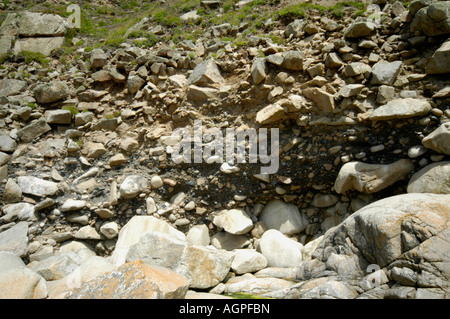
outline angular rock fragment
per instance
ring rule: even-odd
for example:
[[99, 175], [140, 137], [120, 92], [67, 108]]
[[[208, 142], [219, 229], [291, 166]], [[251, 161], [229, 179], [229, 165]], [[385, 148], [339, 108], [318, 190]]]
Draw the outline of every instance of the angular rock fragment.
[[403, 99], [397, 99], [390, 101], [386, 104], [379, 107], [374, 110], [370, 116], [369, 119], [374, 121], [385, 120], [399, 119], [418, 116], [422, 116], [427, 114], [432, 108], [429, 102], [425, 100], [416, 99], [412, 98], [405, 98]]
[[426, 147], [440, 153], [444, 153], [445, 154], [450, 155], [450, 123], [448, 122], [440, 125], [438, 128], [428, 135], [422, 140], [422, 144]]

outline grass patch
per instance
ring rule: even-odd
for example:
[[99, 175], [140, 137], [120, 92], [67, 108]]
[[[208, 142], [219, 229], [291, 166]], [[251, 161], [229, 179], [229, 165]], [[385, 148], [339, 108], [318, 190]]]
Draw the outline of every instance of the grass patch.
[[344, 8], [353, 8], [356, 10], [364, 10], [364, 2], [348, 1], [344, 1], [328, 7], [307, 3], [302, 3], [289, 6], [279, 10], [274, 13], [275, 20], [280, 20], [285, 23], [289, 23], [296, 19], [301, 19], [306, 17], [307, 11], [312, 10], [318, 10], [320, 14], [329, 13], [336, 17], [342, 17], [343, 15]]
[[68, 106], [65, 106], [61, 109], [65, 110], [69, 110], [72, 115], [75, 115], [79, 113], [79, 112], [76, 106], [66, 105]]
[[39, 52], [26, 51], [22, 51], [16, 56], [20, 59], [22, 59], [28, 64], [34, 61], [35, 62], [39, 63], [43, 68], [48, 67], [50, 60], [43, 54]]
[[232, 294], [231, 294], [226, 295], [235, 299], [272, 299], [270, 298], [263, 297], [256, 295], [249, 294], [243, 293], [234, 293]]
[[364, 3], [362, 2], [348, 1], [344, 1], [346, 2], [341, 2], [329, 7], [327, 10], [333, 15], [337, 17], [342, 17], [344, 8], [348, 7], [353, 8], [357, 10], [364, 10]]
[[144, 47], [148, 48], [152, 47], [158, 43], [159, 41], [158, 37], [156, 35], [152, 34], [147, 34], [143, 36], [144, 40], [137, 40], [139, 39], [133, 40], [133, 42], [134, 44], [139, 47]]
[[176, 15], [169, 10], [165, 9], [166, 10], [161, 10], [153, 14], [153, 18], [155, 22], [163, 25], [167, 27], [171, 27], [180, 26], [183, 24], [182, 20]]
[[121, 111], [112, 111], [114, 112], [109, 112], [105, 114], [104, 113], [104, 118], [109, 119], [111, 119], [116, 118], [121, 116]]

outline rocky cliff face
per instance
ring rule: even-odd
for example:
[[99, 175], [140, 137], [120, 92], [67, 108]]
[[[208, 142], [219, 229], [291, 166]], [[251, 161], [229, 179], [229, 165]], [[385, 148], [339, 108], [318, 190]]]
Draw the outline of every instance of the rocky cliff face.
[[[270, 34], [248, 34], [245, 23], [237, 26], [227, 23], [208, 28], [195, 40], [185, 39], [179, 42], [161, 41], [148, 48], [130, 40], [116, 47], [82, 48], [62, 57], [61, 52], [69, 28], [65, 19], [56, 15], [25, 12], [8, 14], [0, 28], [0, 52], [4, 59], [0, 71], [0, 191], [2, 198], [0, 221], [0, 296], [14, 298], [195, 298], [195, 290], [209, 290], [208, 297], [241, 292], [279, 298], [449, 298], [449, 217], [450, 93], [448, 77], [450, 2], [415, 0], [407, 7], [399, 2], [370, 6], [358, 19], [346, 14], [339, 18], [312, 10], [302, 19], [292, 19], [286, 24], [270, 24]], [[252, 139], [242, 141], [245, 162], [241, 160], [238, 147], [227, 157], [205, 152], [215, 144], [203, 134], [198, 141], [195, 134], [212, 130], [226, 140], [227, 129], [233, 129], [235, 133], [279, 129], [279, 140], [259, 139], [279, 161], [276, 173], [262, 174], [261, 147], [256, 161], [251, 160]], [[182, 128], [189, 137], [186, 145], [192, 146], [191, 163], [173, 161], [181, 137], [174, 134]], [[171, 31], [147, 17], [126, 32], [151, 29], [156, 35]], [[198, 149], [202, 152], [200, 162], [192, 163]], [[247, 34], [245, 44], [232, 40]], [[221, 12], [219, 1], [210, 10]], [[232, 10], [250, 5], [239, 3]]]

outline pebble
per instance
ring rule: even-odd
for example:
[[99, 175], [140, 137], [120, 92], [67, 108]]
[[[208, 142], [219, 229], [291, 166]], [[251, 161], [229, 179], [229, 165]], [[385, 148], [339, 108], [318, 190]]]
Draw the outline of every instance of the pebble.
[[238, 172], [241, 170], [238, 167], [230, 165], [226, 162], [221, 165], [220, 170], [222, 173], [229, 174]]
[[80, 210], [86, 207], [87, 202], [85, 200], [81, 200], [67, 199], [60, 208], [61, 211], [64, 212]]
[[186, 211], [190, 211], [195, 209], [196, 207], [195, 202], [193, 201], [191, 201], [185, 205], [184, 208]]
[[427, 151], [427, 150], [424, 146], [420, 145], [415, 145], [417, 146], [411, 146], [413, 147], [409, 148], [407, 153], [410, 158], [416, 158], [426, 153]]
[[163, 186], [163, 181], [160, 176], [156, 175], [152, 177], [150, 183], [152, 188], [155, 189], [159, 188]]
[[107, 222], [100, 227], [100, 233], [107, 237], [108, 239], [112, 239], [118, 236], [119, 232], [119, 225], [115, 222]]
[[379, 145], [372, 146], [370, 149], [371, 152], [373, 153], [381, 151], [385, 149], [385, 146], [383, 144], [379, 144]]

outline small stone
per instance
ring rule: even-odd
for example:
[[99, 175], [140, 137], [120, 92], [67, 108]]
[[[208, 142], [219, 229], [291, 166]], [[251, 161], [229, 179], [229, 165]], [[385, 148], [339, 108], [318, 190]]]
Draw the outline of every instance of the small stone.
[[18, 184], [12, 179], [8, 179], [7, 183], [6, 183], [3, 195], [3, 201], [6, 203], [16, 203], [20, 201], [22, 197], [22, 192]]
[[344, 37], [349, 38], [355, 38], [364, 37], [369, 35], [376, 29], [376, 25], [372, 22], [368, 21], [356, 21], [350, 25], [346, 30], [344, 34]]
[[442, 124], [436, 129], [424, 138], [423, 137], [422, 143], [426, 148], [431, 149], [439, 153], [450, 155], [450, 123], [448, 122]]
[[153, 198], [152, 197], [148, 197], [146, 200], [146, 206], [147, 214], [150, 215], [151, 215], [157, 212], [157, 207], [155, 202]]
[[119, 225], [115, 222], [110, 222], [103, 224], [100, 228], [100, 233], [104, 235], [109, 239], [112, 239], [118, 236], [119, 232]]
[[402, 63], [401, 61], [388, 62], [384, 61], [379, 61], [373, 66], [372, 71], [372, 78], [371, 85], [378, 85], [382, 84], [387, 85], [392, 85], [394, 82], [400, 70]]
[[251, 68], [251, 71], [253, 82], [256, 86], [257, 85], [264, 81], [266, 77], [268, 72], [268, 68], [266, 64], [265, 58], [257, 58], [253, 64]]
[[240, 171], [239, 167], [231, 165], [226, 162], [221, 165], [220, 170], [222, 173], [229, 174], [233, 173], [238, 172]]
[[417, 146], [412, 146], [412, 147], [408, 149], [408, 156], [411, 158], [416, 158], [420, 156], [421, 156], [427, 152], [427, 150], [424, 146], [420, 145], [415, 145]]
[[313, 199], [312, 203], [315, 207], [322, 208], [329, 207], [334, 205], [338, 202], [339, 198], [337, 196], [329, 194], [316, 194]]
[[105, 147], [102, 143], [95, 143], [89, 142], [85, 144], [88, 150], [88, 154], [87, 157], [90, 158], [98, 158], [106, 153], [107, 151]]
[[251, 219], [244, 210], [240, 209], [232, 209], [228, 210], [224, 210], [220, 212], [214, 217], [213, 222], [216, 226], [222, 228], [227, 232], [231, 234], [237, 235], [241, 235], [246, 233], [250, 231], [253, 226], [253, 223]]
[[74, 236], [75, 238], [85, 240], [100, 240], [103, 238], [102, 237], [93, 227], [89, 226], [84, 226], [77, 231]]
[[41, 197], [50, 196], [55, 195], [58, 190], [58, 186], [56, 183], [44, 180], [36, 177], [30, 176], [18, 176], [18, 184], [21, 189], [23, 193], [29, 194]]
[[379, 145], [372, 146], [370, 149], [371, 152], [373, 153], [381, 151], [385, 149], [385, 146], [383, 144], [379, 144]]
[[42, 135], [51, 130], [51, 128], [47, 123], [44, 118], [41, 118], [37, 120], [20, 129], [17, 131], [17, 135], [22, 142], [28, 143], [32, 141], [37, 137], [41, 136]]
[[403, 99], [397, 99], [390, 101], [386, 104], [379, 107], [374, 110], [370, 116], [369, 119], [376, 121], [381, 120], [388, 120], [400, 118], [407, 118], [417, 116], [422, 116], [427, 114], [432, 108], [429, 102], [425, 100], [409, 98]]
[[109, 159], [109, 165], [112, 167], [117, 167], [127, 163], [128, 162], [128, 158], [126, 157], [121, 153], [115, 155]]
[[44, 115], [46, 122], [52, 124], [71, 124], [72, 118], [72, 114], [70, 110], [47, 110]]
[[261, 110], [256, 114], [256, 122], [260, 125], [264, 125], [269, 124], [280, 121], [280, 120], [284, 119], [286, 115], [284, 109], [284, 108], [277, 104], [272, 104], [267, 106]]
[[106, 65], [108, 62], [107, 56], [101, 48], [92, 50], [90, 59], [91, 65], [92, 68], [97, 69], [95, 68], [100, 68]]
[[184, 208], [187, 211], [191, 211], [195, 209], [196, 207], [196, 205], [194, 201], [191, 201], [185, 205]]
[[103, 219], [107, 219], [111, 218], [115, 216], [114, 212], [106, 208], [99, 208], [95, 210], [95, 212], [99, 217]]
[[85, 200], [81, 200], [67, 199], [64, 203], [60, 208], [61, 212], [65, 212], [72, 211], [80, 210], [86, 207], [87, 203]]
[[152, 188], [155, 189], [159, 188], [163, 186], [163, 181], [161, 177], [157, 175], [156, 175], [152, 177], [150, 183]]
[[133, 198], [137, 196], [148, 188], [148, 181], [145, 177], [138, 175], [130, 175], [132, 176], [127, 176], [120, 186], [119, 190], [121, 197], [126, 198], [124, 199], [129, 199]]
[[0, 233], [0, 251], [4, 251], [13, 253], [21, 257], [25, 256], [27, 252], [28, 242], [28, 222], [22, 221], [12, 227]]
[[0, 135], [0, 151], [5, 152], [11, 153], [12, 152], [16, 149], [17, 145], [16, 141], [14, 140], [10, 137], [6, 135]]

